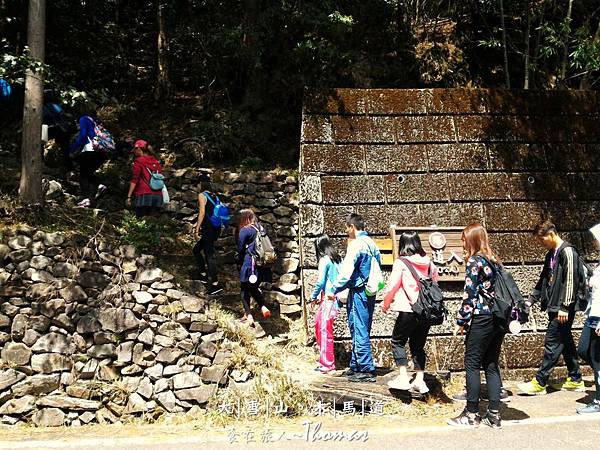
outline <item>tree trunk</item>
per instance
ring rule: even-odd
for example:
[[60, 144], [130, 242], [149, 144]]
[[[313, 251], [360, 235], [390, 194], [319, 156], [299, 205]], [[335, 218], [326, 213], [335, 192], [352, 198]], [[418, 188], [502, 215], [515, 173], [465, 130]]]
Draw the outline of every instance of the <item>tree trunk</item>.
[[510, 79], [508, 61], [507, 51], [506, 32], [504, 13], [504, 9], [503, 0], [499, 0], [500, 8], [500, 13], [502, 32], [502, 40], [503, 52], [504, 66], [506, 85], [507, 88], [510, 89]]
[[[591, 70], [587, 70], [583, 75], [580, 82], [580, 89], [584, 90], [591, 89], [591, 85], [589, 81], [590, 77]], [[593, 41], [595, 45], [598, 45], [600, 40], [600, 22], [599, 22], [594, 36], [594, 40]]]
[[[26, 74], [23, 121], [21, 174], [19, 192], [20, 203], [26, 205], [41, 204], [43, 200], [41, 182], [42, 160], [41, 134], [43, 99], [43, 71], [27, 69]], [[45, 54], [45, 26], [46, 4], [45, 0], [29, 0], [28, 19], [28, 44], [30, 51], [30, 57], [37, 63], [43, 63]]]
[[536, 36], [536, 40], [535, 47], [533, 53], [533, 82], [534, 86], [536, 78], [535, 76], [537, 73], [537, 68], [540, 51], [541, 40], [542, 34], [542, 28], [544, 21], [545, 3], [542, 3], [542, 7], [541, 7], [539, 23], [538, 32]]
[[170, 91], [169, 63], [168, 52], [168, 40], [166, 28], [166, 24], [165, 11], [166, 5], [164, 1], [159, 1], [157, 17], [158, 21], [158, 29], [157, 52], [158, 59], [157, 64], [157, 84], [155, 92], [155, 97], [157, 100], [165, 97], [169, 95]]
[[524, 70], [524, 84], [523, 89], [529, 89], [529, 78], [530, 70], [529, 66], [530, 52], [530, 43], [531, 21], [531, 7], [528, 3], [527, 8], [527, 24], [525, 40]]
[[573, 0], [569, 0], [568, 8], [567, 13], [566, 19], [567, 29], [565, 37], [564, 35], [563, 50], [563, 56], [562, 60], [560, 76], [559, 78], [561, 83], [564, 83], [566, 76], [568, 57], [568, 53], [570, 33], [571, 15], [572, 10]]

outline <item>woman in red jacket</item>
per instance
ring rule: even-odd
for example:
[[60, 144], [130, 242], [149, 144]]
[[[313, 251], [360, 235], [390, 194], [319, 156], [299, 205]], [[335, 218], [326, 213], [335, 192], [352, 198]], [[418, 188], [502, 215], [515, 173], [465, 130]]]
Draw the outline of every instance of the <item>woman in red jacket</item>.
[[161, 190], [153, 190], [150, 186], [150, 181], [151, 173], [162, 173], [162, 167], [147, 142], [143, 140], [137, 140], [134, 145], [133, 152], [135, 159], [133, 165], [133, 173], [126, 202], [126, 206], [131, 206], [131, 201], [132, 195], [135, 196], [135, 211], [137, 217], [141, 217], [155, 213], [163, 206], [163, 198]]

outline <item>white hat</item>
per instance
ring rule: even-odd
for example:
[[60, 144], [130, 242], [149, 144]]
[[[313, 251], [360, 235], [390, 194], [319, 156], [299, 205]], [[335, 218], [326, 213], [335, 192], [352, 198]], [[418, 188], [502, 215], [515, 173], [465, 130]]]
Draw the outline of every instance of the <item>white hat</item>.
[[594, 237], [599, 243], [600, 241], [600, 224], [598, 224], [589, 229], [591, 230], [590, 231]]

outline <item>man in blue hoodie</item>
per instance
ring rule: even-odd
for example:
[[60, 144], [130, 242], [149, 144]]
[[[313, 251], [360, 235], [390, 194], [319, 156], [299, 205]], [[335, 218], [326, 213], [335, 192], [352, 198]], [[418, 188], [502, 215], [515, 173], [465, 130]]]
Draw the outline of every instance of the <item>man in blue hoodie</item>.
[[350, 242], [349, 246], [337, 279], [333, 286], [333, 293], [331, 297], [345, 289], [349, 290], [348, 294], [347, 309], [348, 321], [352, 342], [352, 350], [349, 368], [345, 373], [349, 381], [358, 382], [375, 382], [375, 368], [372, 355], [370, 339], [370, 333], [375, 303], [375, 296], [366, 296], [366, 285], [369, 277], [372, 257], [376, 259], [377, 263], [381, 264], [379, 250], [374, 242], [364, 230], [365, 226], [363, 217], [353, 212], [346, 221], [346, 229]]

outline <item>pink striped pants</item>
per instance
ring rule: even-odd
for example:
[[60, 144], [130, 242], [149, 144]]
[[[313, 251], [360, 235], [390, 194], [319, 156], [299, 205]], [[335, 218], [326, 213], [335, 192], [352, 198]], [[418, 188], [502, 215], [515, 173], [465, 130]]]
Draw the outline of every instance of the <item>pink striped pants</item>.
[[319, 350], [320, 357], [319, 361], [320, 365], [320, 370], [324, 372], [328, 371], [335, 370], [334, 347], [333, 322], [339, 311], [333, 306], [337, 300], [332, 300], [325, 298], [320, 304], [315, 319], [315, 329], [316, 339]]

